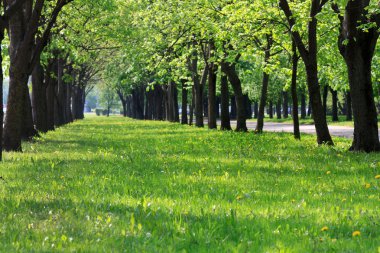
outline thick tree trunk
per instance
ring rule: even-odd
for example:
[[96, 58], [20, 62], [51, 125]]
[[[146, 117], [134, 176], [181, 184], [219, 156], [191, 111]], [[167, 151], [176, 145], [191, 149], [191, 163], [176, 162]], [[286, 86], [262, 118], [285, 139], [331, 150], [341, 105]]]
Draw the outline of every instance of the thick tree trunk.
[[[221, 77], [221, 130], [231, 130], [230, 118], [229, 109], [229, 94], [228, 79], [226, 75], [222, 74]], [[222, 64], [222, 73], [224, 73], [225, 73], [224, 67]]]
[[[366, 6], [369, 6], [369, 1], [352, 0], [347, 2], [345, 17], [341, 17], [341, 24], [339, 42], [339, 48], [342, 55], [345, 60], [347, 66], [354, 120], [354, 139], [350, 150], [355, 151], [363, 151], [367, 152], [380, 151], [380, 147], [378, 127], [377, 114], [372, 84], [372, 78], [371, 74], [372, 68], [372, 62], [379, 34], [377, 26], [364, 31], [362, 28], [358, 28], [358, 24], [366, 24], [373, 17], [366, 17], [369, 15]], [[380, 23], [380, 14], [373, 14], [375, 19]]]
[[351, 93], [349, 92], [348, 91], [345, 95], [346, 111], [346, 120], [348, 121], [352, 121], [352, 110]]
[[[32, 103], [34, 120], [37, 130], [44, 133], [49, 130], [48, 125], [48, 121], [47, 116], [48, 118], [47, 101], [47, 85], [46, 80], [44, 80], [45, 75], [42, 65], [39, 62], [35, 67], [32, 74]], [[47, 75], [50, 73], [45, 74]]]

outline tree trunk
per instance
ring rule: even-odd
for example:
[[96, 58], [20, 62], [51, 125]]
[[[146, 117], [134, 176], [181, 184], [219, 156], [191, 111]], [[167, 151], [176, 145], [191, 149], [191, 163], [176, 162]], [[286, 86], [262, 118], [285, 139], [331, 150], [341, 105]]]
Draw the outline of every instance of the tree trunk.
[[259, 110], [259, 105], [257, 101], [255, 101], [254, 104], [254, 119], [257, 119], [258, 118]]
[[233, 88], [236, 102], [237, 120], [236, 131], [241, 131], [245, 132], [248, 130], [246, 124], [246, 114], [244, 104], [244, 96], [242, 92], [241, 81], [236, 70], [236, 68], [235, 64], [228, 63], [224, 62], [222, 62], [223, 67], [222, 69], [227, 76]]
[[32, 106], [28, 86], [24, 86], [23, 111], [22, 123], [21, 138], [25, 140], [29, 140], [36, 136], [38, 136], [38, 132], [35, 128], [33, 120]]
[[216, 89], [217, 73], [218, 67], [217, 65], [213, 63], [209, 63], [208, 78], [208, 128], [211, 129], [217, 129], [216, 104]]
[[191, 102], [189, 110], [189, 125], [191, 126], [193, 125], [194, 117], [193, 119], [194, 115], [195, 98], [195, 90], [193, 85], [191, 95]]
[[338, 114], [338, 92], [332, 89], [330, 89], [332, 94], [332, 121], [335, 122], [339, 121]]
[[181, 124], [188, 124], [188, 117], [187, 113], [188, 101], [188, 92], [186, 82], [186, 80], [181, 80], [182, 86], [182, 111], [181, 120]]
[[[307, 45], [302, 41], [302, 37], [297, 29], [292, 29], [291, 33], [301, 56], [304, 62], [307, 76], [307, 82], [313, 115], [317, 136], [317, 140], [318, 144], [324, 144], [334, 145], [330, 135], [322, 103], [318, 75], [317, 50], [318, 50], [317, 39], [317, 27], [318, 21], [316, 16], [321, 11], [323, 6], [327, 1], [323, 2], [319, 1], [311, 1], [310, 12], [308, 26], [308, 41]], [[291, 28], [295, 25], [295, 20], [287, 0], [280, 0], [279, 6], [283, 11], [287, 19]]]
[[327, 115], [327, 106], [328, 90], [329, 88], [326, 84], [323, 89], [323, 106], [325, 115]]
[[363, 151], [367, 152], [380, 151], [377, 114], [372, 84], [372, 78], [371, 74], [372, 68], [372, 62], [379, 34], [376, 26], [364, 31], [362, 28], [358, 28], [358, 24], [365, 24], [372, 21], [367, 21], [374, 17], [380, 23], [380, 14], [372, 14], [378, 16], [372, 17], [366, 17], [369, 15], [366, 7], [368, 6], [370, 1], [363, 3], [364, 1], [354, 0], [348, 2], [346, 8], [344, 17], [340, 17], [341, 22], [339, 42], [339, 49], [347, 65], [353, 113], [354, 117], [354, 139], [350, 150], [355, 151]]
[[348, 121], [352, 121], [352, 106], [351, 97], [351, 93], [348, 91], [349, 92], [345, 93], [346, 112], [346, 120]]
[[231, 109], [230, 114], [230, 118], [234, 120], [236, 120], [237, 112], [236, 104], [236, 100], [234, 95], [233, 94], [230, 98]]
[[[256, 128], [255, 131], [257, 133], [261, 133], [263, 130], [264, 124], [264, 120], [265, 106], [267, 102], [267, 97], [269, 82], [269, 75], [270, 74], [265, 71], [263, 73], [262, 87], [260, 100], [259, 111]], [[268, 64], [270, 59], [271, 55], [270, 51], [273, 43], [273, 39], [271, 34], [266, 36], [267, 43], [266, 47], [264, 60], [265, 64]], [[270, 109], [271, 112], [273, 109], [271, 104]], [[270, 113], [271, 117], [272, 119], [273, 117], [273, 113]]]
[[[229, 94], [228, 79], [226, 75], [222, 74], [221, 77], [221, 130], [232, 130], [231, 127], [230, 121], [229, 106]], [[225, 71], [223, 65], [222, 66], [222, 72], [223, 74]]]
[[268, 111], [269, 115], [269, 118], [272, 119], [273, 119], [273, 103], [271, 99], [269, 102], [269, 113]]
[[[45, 75], [42, 65], [39, 62], [35, 67], [32, 74], [32, 104], [34, 120], [37, 130], [44, 133], [49, 130], [47, 116], [48, 118], [47, 101], [47, 85], [46, 80], [44, 80]], [[50, 73], [45, 74], [47, 75]]]
[[[293, 40], [292, 51], [293, 52], [292, 59], [292, 76], [291, 85], [292, 105], [293, 103], [292, 109], [292, 113], [294, 132], [294, 137], [299, 140], [301, 139], [300, 132], [299, 120], [298, 109], [297, 85], [298, 64], [299, 58], [297, 54], [297, 49], [295, 44]], [[304, 117], [306, 113], [306, 103], [304, 98], [303, 102], [304, 108]]]
[[281, 97], [280, 95], [276, 104], [276, 111], [277, 119], [281, 119], [282, 118], [281, 107], [282, 99], [281, 101]]

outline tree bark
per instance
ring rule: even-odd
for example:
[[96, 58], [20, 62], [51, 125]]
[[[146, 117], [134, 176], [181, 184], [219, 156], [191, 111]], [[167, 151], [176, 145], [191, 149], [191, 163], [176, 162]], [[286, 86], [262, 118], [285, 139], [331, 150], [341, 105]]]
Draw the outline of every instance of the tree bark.
[[[228, 79], [226, 75], [222, 74], [221, 77], [221, 130], [232, 130], [230, 122], [229, 105], [229, 99], [230, 95], [229, 94]], [[224, 73], [225, 73], [224, 66], [223, 64], [222, 67], [222, 73]]]
[[330, 90], [332, 94], [332, 121], [335, 122], [339, 121], [338, 114], [338, 92], [330, 88]]
[[[332, 145], [334, 144], [330, 135], [321, 99], [320, 89], [318, 75], [317, 52], [317, 20], [316, 16], [322, 9], [323, 5], [327, 3], [327, 1], [312, 0], [310, 10], [310, 16], [308, 24], [308, 42], [306, 47], [297, 29], [292, 29], [291, 33], [301, 56], [305, 64], [309, 94], [317, 136], [317, 140], [318, 144], [325, 144]], [[295, 26], [295, 21], [294, 16], [290, 8], [287, 0], [280, 0], [279, 6], [283, 11], [291, 28]]]
[[351, 95], [349, 91], [346, 93], [345, 94], [346, 111], [346, 120], [348, 121], [352, 121], [352, 108]]
[[[363, 151], [367, 152], [380, 151], [380, 147], [377, 116], [376, 105], [375, 105], [371, 74], [372, 68], [372, 59], [374, 55], [377, 42], [379, 36], [378, 27], [372, 27], [365, 30], [357, 27], [360, 24], [365, 24], [376, 21], [380, 26], [380, 14], [368, 14], [367, 7], [370, 1], [356, 0], [352, 0], [347, 3], [344, 16], [339, 16], [341, 22], [340, 31], [340, 35], [338, 41], [340, 52], [345, 60], [347, 66], [351, 97], [352, 106], [354, 118], [354, 138], [350, 150], [355, 151]], [[332, 7], [338, 12], [335, 5]]]
[[181, 80], [182, 86], [182, 109], [181, 120], [181, 124], [188, 124], [188, 114], [187, 110], [188, 104], [188, 92], [186, 82], [186, 80]]
[[[267, 98], [269, 82], [269, 75], [270, 74], [265, 71], [263, 73], [262, 87], [260, 100], [259, 111], [256, 128], [255, 131], [257, 133], [261, 133], [263, 130], [264, 124], [264, 120], [265, 106], [267, 102]], [[267, 34], [269, 35], [266, 35], [266, 44], [264, 60], [265, 64], [268, 64], [271, 56], [271, 51], [270, 53], [273, 43], [273, 39], [271, 34]], [[274, 110], [273, 109], [271, 105], [270, 107], [270, 111]], [[270, 114], [272, 119], [274, 114]]]
[[[293, 103], [292, 110], [293, 125], [294, 131], [294, 137], [299, 140], [301, 139], [300, 132], [299, 120], [298, 109], [297, 85], [298, 64], [299, 58], [297, 54], [297, 49], [295, 44], [293, 40], [292, 47], [292, 54], [293, 52], [292, 59], [292, 76], [291, 85], [292, 105]], [[304, 106], [304, 117], [306, 113], [306, 103], [304, 98], [303, 102]]]
[[37, 63], [33, 71], [32, 76], [32, 103], [34, 120], [37, 130], [44, 133], [49, 130], [47, 116], [48, 118], [47, 103], [47, 84], [45, 78], [45, 74], [42, 65], [39, 63]]
[[323, 106], [325, 115], [327, 115], [327, 106], [328, 90], [329, 88], [326, 84], [323, 88]]
[[281, 119], [282, 118], [281, 107], [282, 99], [281, 101], [281, 96], [279, 96], [279, 97], [276, 104], [276, 113], [277, 119]]
[[[208, 68], [209, 66], [208, 73], [208, 128], [211, 129], [217, 129], [216, 105], [216, 88], [217, 74], [218, 66], [214, 63], [209, 63]], [[210, 51], [215, 49], [212, 46]]]
[[236, 131], [240, 131], [245, 132], [248, 130], [246, 124], [246, 114], [244, 104], [244, 97], [242, 92], [241, 81], [237, 73], [235, 63], [231, 64], [231, 63], [222, 62], [224, 72], [227, 76], [233, 88], [236, 102], [237, 118], [237, 120]]

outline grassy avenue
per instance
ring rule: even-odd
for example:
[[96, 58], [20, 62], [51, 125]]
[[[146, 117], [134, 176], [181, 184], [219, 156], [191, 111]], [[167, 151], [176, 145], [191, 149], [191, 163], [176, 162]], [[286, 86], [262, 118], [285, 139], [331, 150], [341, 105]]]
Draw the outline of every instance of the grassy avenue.
[[144, 251], [167, 252], [223, 252], [378, 252], [380, 248], [380, 159], [379, 154], [347, 153], [351, 140], [335, 138], [336, 147], [317, 147], [314, 136], [303, 135], [301, 142], [295, 140], [291, 134], [271, 133], [261, 134], [213, 131], [164, 122], [136, 121], [119, 117], [109, 118], [90, 116], [85, 120], [57, 129], [30, 143], [23, 143], [24, 153], [6, 153], [4, 162], [0, 166], [0, 175], [4, 178], [0, 182], [1, 199], [0, 210], [0, 251], [47, 252], [59, 250], [76, 252], [113, 251], [138, 252]]

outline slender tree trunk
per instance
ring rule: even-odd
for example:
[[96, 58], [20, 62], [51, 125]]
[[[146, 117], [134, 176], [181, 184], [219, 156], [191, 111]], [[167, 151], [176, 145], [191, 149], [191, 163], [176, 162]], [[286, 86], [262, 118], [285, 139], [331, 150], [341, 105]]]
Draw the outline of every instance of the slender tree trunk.
[[248, 130], [246, 124], [246, 114], [244, 104], [244, 96], [242, 92], [241, 81], [237, 73], [235, 64], [234, 64], [223, 62], [222, 65], [224, 65], [223, 69], [229, 80], [233, 88], [236, 102], [237, 120], [236, 131], [241, 131], [245, 132]]
[[216, 71], [218, 70], [218, 66], [214, 63], [210, 63], [209, 65], [208, 76], [208, 128], [211, 129], [217, 129], [216, 104], [216, 86], [217, 76]]
[[273, 103], [271, 99], [269, 102], [269, 118], [272, 119], [273, 119]]
[[39, 135], [35, 128], [33, 120], [32, 106], [29, 91], [28, 86], [24, 86], [23, 110], [22, 127], [21, 137], [25, 140], [29, 140], [34, 137]]
[[[265, 106], [267, 102], [267, 97], [269, 82], [269, 75], [265, 70], [263, 73], [262, 87], [260, 100], [259, 111], [256, 128], [255, 131], [256, 133], [260, 133], [263, 131], [264, 123], [264, 118]], [[270, 51], [273, 43], [273, 40], [272, 35], [266, 35], [267, 43], [266, 47], [264, 60], [265, 64], [268, 64], [270, 59], [271, 55]], [[270, 111], [274, 110], [273, 109], [271, 105]], [[274, 114], [270, 114], [272, 119]]]
[[281, 119], [282, 117], [281, 109], [281, 105], [282, 101], [281, 102], [281, 97], [280, 95], [276, 104], [276, 111], [277, 119]]
[[236, 120], [237, 115], [236, 100], [235, 96], [233, 94], [230, 98], [231, 109], [230, 114], [230, 118], [234, 120]]
[[346, 111], [346, 120], [348, 121], [352, 121], [352, 108], [351, 95], [349, 91], [345, 94]]
[[195, 96], [195, 90], [193, 85], [192, 89], [191, 98], [191, 102], [189, 110], [190, 110], [189, 113], [189, 125], [192, 126], [193, 124], [194, 118], [193, 120], [194, 112]]
[[323, 89], [323, 106], [325, 115], [327, 115], [327, 106], [328, 90], [329, 88], [326, 84]]
[[339, 121], [338, 114], [338, 92], [332, 89], [330, 89], [332, 94], [332, 121], [336, 122]]
[[181, 80], [182, 86], [182, 111], [181, 120], [181, 124], [188, 124], [188, 117], [187, 113], [188, 101], [188, 92], [186, 84], [186, 80]]
[[[222, 74], [221, 77], [221, 130], [232, 130], [230, 122], [229, 105], [229, 94], [228, 79], [226, 75]], [[222, 64], [222, 73], [224, 73], [225, 73], [224, 67]]]
[[[308, 24], [308, 42], [306, 46], [303, 42], [301, 36], [298, 30], [294, 28], [291, 32], [299, 52], [305, 64], [307, 78], [307, 82], [313, 115], [317, 136], [317, 140], [318, 144], [323, 144], [334, 145], [330, 135], [322, 103], [318, 75], [317, 50], [318, 50], [317, 39], [317, 27], [318, 21], [316, 16], [321, 10], [323, 6], [327, 1], [324, 2], [313, 0], [310, 7], [310, 18]], [[287, 18], [288, 22], [292, 28], [295, 24], [295, 20], [287, 0], [280, 0], [279, 5]]]
[[[299, 120], [298, 109], [297, 85], [298, 64], [299, 58], [297, 54], [297, 49], [295, 44], [293, 40], [292, 51], [293, 53], [292, 58], [292, 73], [291, 88], [292, 102], [293, 106], [292, 109], [292, 113], [294, 132], [294, 137], [299, 140], [301, 139], [300, 132]], [[303, 100], [304, 108], [304, 114], [306, 114], [306, 108], [305, 110], [306, 104], [305, 99]]]
[[257, 119], [258, 118], [259, 110], [259, 105], [257, 101], [255, 101], [254, 104], [254, 119]]

